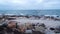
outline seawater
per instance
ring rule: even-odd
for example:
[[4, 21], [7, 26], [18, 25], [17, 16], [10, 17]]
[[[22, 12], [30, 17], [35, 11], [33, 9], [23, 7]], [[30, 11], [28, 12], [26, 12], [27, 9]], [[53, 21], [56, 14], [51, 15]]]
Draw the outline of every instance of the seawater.
[[60, 17], [60, 10], [0, 10], [0, 14], [10, 14], [21, 15], [59, 15]]

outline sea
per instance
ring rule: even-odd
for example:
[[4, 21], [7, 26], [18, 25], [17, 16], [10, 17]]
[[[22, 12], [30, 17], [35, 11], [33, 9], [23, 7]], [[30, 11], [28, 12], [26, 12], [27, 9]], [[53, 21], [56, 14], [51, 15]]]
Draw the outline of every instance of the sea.
[[39, 15], [37, 16], [44, 15], [56, 15], [60, 16], [60, 10], [0, 10], [0, 14], [9, 14], [20, 15]]

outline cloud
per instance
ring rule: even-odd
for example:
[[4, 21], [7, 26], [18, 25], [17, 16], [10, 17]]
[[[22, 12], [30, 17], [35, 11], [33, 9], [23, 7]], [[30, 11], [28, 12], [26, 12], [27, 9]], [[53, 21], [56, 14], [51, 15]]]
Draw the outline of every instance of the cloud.
[[60, 9], [59, 6], [60, 8], [60, 0], [0, 0], [0, 10], [1, 8], [4, 9]]
[[27, 4], [27, 1], [23, 0], [11, 0], [11, 3], [16, 4], [21, 4], [22, 5]]
[[45, 3], [44, 3], [43, 7], [47, 9], [60, 9], [60, 1], [56, 0], [52, 1], [49, 1]]

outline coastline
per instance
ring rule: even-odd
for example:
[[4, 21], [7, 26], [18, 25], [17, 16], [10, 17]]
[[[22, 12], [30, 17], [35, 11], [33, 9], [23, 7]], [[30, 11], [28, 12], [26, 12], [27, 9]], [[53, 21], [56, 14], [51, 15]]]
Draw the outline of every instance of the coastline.
[[[59, 17], [56, 18], [56, 17], [53, 17], [53, 16], [52, 17], [51, 16], [23, 16], [22, 14], [21, 16], [15, 16], [15, 15], [10, 16], [8, 15], [8, 16], [4, 15], [2, 17], [0, 17], [1, 20], [3, 20], [0, 22], [0, 24], [6, 23], [5, 22], [9, 22], [9, 21], [16, 21], [19, 26], [32, 25], [32, 24], [36, 24], [39, 23], [39, 24], [42, 24], [42, 23], [45, 24], [46, 27], [48, 31], [48, 29], [50, 29], [50, 28], [56, 28], [56, 27], [60, 26], [60, 18]], [[57, 19], [56, 21], [55, 19]], [[49, 33], [47, 32], [47, 33]], [[58, 18], [58, 19], [57, 18]], [[52, 32], [51, 33], [52, 33]]]

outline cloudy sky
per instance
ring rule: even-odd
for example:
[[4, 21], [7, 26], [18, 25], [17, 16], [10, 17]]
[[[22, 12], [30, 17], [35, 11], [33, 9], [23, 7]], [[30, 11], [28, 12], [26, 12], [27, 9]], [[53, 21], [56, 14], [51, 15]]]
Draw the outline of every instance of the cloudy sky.
[[60, 0], [0, 0], [0, 10], [19, 10], [23, 9], [24, 10], [34, 9], [38, 10], [36, 9], [60, 9]]

